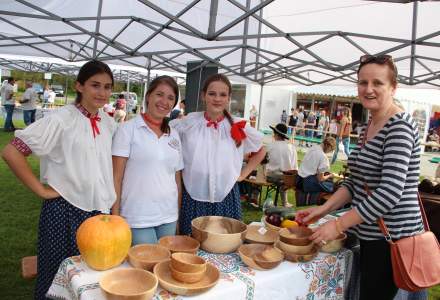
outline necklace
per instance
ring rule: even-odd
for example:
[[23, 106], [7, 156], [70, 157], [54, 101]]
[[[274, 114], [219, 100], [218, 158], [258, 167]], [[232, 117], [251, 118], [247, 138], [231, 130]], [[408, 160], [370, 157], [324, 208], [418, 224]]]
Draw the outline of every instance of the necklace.
[[160, 127], [162, 125], [162, 121], [155, 121], [145, 113], [142, 113], [142, 116], [146, 124], [147, 123], [148, 125], [157, 126], [155, 127]]

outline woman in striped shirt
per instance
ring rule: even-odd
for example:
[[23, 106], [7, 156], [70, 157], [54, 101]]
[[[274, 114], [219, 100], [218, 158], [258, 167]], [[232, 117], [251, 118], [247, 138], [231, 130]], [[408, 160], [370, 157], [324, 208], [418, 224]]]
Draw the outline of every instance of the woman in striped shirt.
[[[397, 85], [397, 70], [391, 57], [387, 55], [377, 56], [361, 56], [358, 72], [358, 94], [363, 107], [369, 110], [371, 117], [368, 125], [361, 134], [360, 141], [349, 157], [348, 164], [351, 175], [324, 205], [307, 209], [298, 213], [298, 221], [308, 223], [341, 207], [348, 202], [352, 202], [352, 209], [334, 221], [328, 222], [316, 229], [311, 238], [314, 242], [323, 244], [336, 238], [342, 231], [349, 230], [359, 238], [361, 247], [360, 266], [361, 278], [360, 289], [361, 299], [393, 299], [397, 291], [393, 279], [389, 245], [378, 227], [377, 220], [383, 217], [393, 239], [398, 239], [424, 231], [417, 196], [417, 190], [419, 174], [420, 152], [419, 136], [416, 122], [393, 101]], [[366, 191], [367, 187], [373, 193], [369, 195]]]

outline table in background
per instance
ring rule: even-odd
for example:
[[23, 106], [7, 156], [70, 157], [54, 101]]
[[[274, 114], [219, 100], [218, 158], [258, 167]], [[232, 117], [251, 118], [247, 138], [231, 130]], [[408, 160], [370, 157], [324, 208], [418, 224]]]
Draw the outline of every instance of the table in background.
[[[186, 299], [234, 300], [239, 299], [251, 300], [256, 299], [266, 300], [271, 299], [299, 299], [324, 299], [329, 300], [344, 299], [344, 293], [350, 276], [352, 260], [352, 251], [343, 249], [335, 254], [320, 253], [312, 262], [302, 263], [293, 263], [286, 261], [282, 262], [279, 266], [271, 270], [263, 271], [253, 270], [244, 264], [237, 253], [225, 254], [214, 254], [199, 250], [198, 255], [215, 265], [221, 272], [220, 280], [217, 285], [205, 293], [189, 297], [179, 296], [164, 290], [159, 286], [153, 300]], [[78, 256], [65, 259], [61, 264], [47, 295], [51, 299], [105, 299], [98, 282], [105, 271], [95, 271], [91, 269]], [[129, 264], [126, 262], [116, 268], [130, 268]]]

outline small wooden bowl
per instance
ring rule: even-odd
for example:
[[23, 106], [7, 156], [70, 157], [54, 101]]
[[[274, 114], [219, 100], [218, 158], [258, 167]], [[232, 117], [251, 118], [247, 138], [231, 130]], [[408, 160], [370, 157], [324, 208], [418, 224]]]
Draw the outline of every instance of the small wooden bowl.
[[279, 240], [278, 244], [279, 248], [285, 252], [301, 255], [307, 254], [311, 252], [314, 246], [313, 242], [310, 241], [310, 243], [308, 245], [302, 246], [291, 245], [283, 242]]
[[[285, 251], [283, 251], [285, 259], [291, 262], [307, 262], [312, 260], [318, 255], [319, 251], [318, 252], [318, 247], [314, 246], [310, 252], [305, 254], [297, 254]], [[276, 244], [276, 247], [280, 249], [279, 244], [280, 243], [279, 240]]]
[[171, 274], [170, 261], [166, 261], [158, 264], [154, 267], [154, 273], [157, 277], [159, 281], [161, 286], [166, 290], [179, 295], [186, 295], [186, 296], [198, 294], [205, 292], [211, 288], [216, 285], [220, 277], [220, 271], [213, 265], [207, 262], [207, 266], [205, 274], [201, 280], [195, 283], [185, 283], [178, 281], [173, 278]]
[[200, 246], [199, 242], [193, 238], [192, 238], [188, 236], [179, 235], [175, 236], [165, 236], [159, 239], [159, 245], [163, 246], [167, 248], [173, 253], [178, 252], [182, 252], [194, 254], [196, 253]]
[[127, 268], [123, 269], [118, 269], [109, 271], [104, 273], [99, 282], [100, 286], [108, 300], [124, 299], [135, 300], [149, 300], [153, 297], [158, 285], [158, 280], [155, 275], [142, 269], [134, 268]]
[[131, 247], [128, 253], [128, 260], [131, 265], [136, 268], [146, 269], [144, 270], [152, 271], [155, 265], [160, 262], [164, 261], [169, 260], [171, 255], [170, 251], [166, 248], [162, 246], [155, 244], [141, 244]]
[[273, 225], [266, 221], [267, 216], [265, 216], [263, 215], [262, 219], [262, 223], [264, 224], [266, 228], [276, 231], [278, 231], [282, 229], [283, 228]]
[[262, 234], [258, 231], [264, 226], [254, 225], [249, 225], [248, 228], [245, 238], [245, 241], [249, 243], [256, 243], [268, 245], [272, 245], [275, 243], [279, 236], [278, 231], [267, 228], [266, 229], [266, 233]]
[[176, 280], [180, 282], [187, 283], [195, 283], [199, 281], [203, 278], [204, 275], [206, 270], [204, 270], [197, 272], [181, 272], [174, 269], [170, 263], [170, 268], [172, 277]]
[[312, 242], [308, 239], [313, 233], [313, 232], [310, 228], [301, 226], [297, 226], [299, 227], [284, 228], [279, 231], [280, 241], [287, 244], [299, 246], [305, 246], [310, 244]]
[[348, 236], [344, 233], [345, 234], [340, 234], [335, 240], [329, 241], [325, 245], [321, 245], [321, 250], [322, 252], [331, 253], [339, 251], [342, 248], [347, 237]]
[[272, 247], [264, 250], [263, 252], [255, 254], [253, 258], [254, 260], [257, 264], [265, 269], [270, 269], [274, 268], [280, 264], [284, 258], [284, 256], [283, 252], [276, 248]]
[[203, 250], [214, 253], [227, 253], [234, 252], [242, 243], [245, 237], [247, 229], [247, 225], [242, 222], [232, 218], [217, 216], [204, 216], [192, 220], [191, 224], [193, 237], [199, 241]]
[[171, 267], [175, 270], [179, 272], [187, 273], [191, 273], [206, 272], [206, 261], [202, 258], [198, 256], [192, 254], [186, 253], [173, 253], [171, 257]]
[[[246, 244], [239, 247], [238, 252], [243, 262], [248, 266], [254, 269], [261, 270], [267, 270], [276, 267], [283, 260], [284, 256], [280, 250], [268, 245], [258, 244]], [[268, 259], [266, 258], [267, 254], [262, 256], [263, 251], [269, 251], [270, 258]], [[271, 249], [275, 249], [273, 253]]]

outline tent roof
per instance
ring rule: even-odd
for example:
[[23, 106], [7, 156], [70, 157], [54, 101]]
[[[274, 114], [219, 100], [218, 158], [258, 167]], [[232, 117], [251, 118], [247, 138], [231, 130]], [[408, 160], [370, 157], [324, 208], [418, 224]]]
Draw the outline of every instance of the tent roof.
[[217, 64], [221, 71], [243, 81], [265, 84], [351, 84], [355, 79], [359, 56], [363, 54], [392, 54], [399, 69], [400, 82], [411, 85], [440, 86], [440, 26], [437, 19], [440, 14], [440, 3], [435, 1], [414, 2], [408, 1], [311, 0], [305, 1], [273, 0], [68, 0], [2, 0], [0, 4], [0, 54], [11, 54], [52, 57], [74, 62], [96, 58], [110, 63], [186, 73], [187, 61], [200, 60]]

